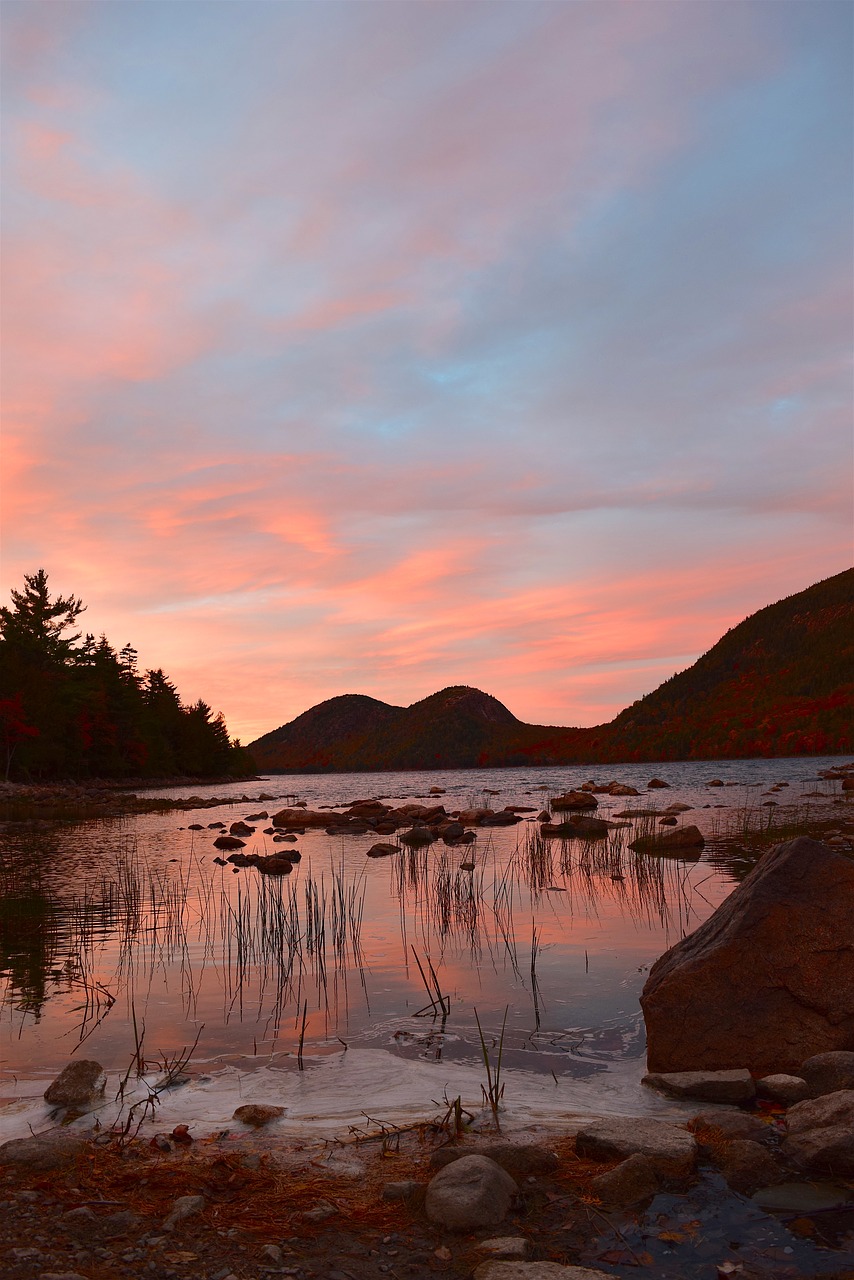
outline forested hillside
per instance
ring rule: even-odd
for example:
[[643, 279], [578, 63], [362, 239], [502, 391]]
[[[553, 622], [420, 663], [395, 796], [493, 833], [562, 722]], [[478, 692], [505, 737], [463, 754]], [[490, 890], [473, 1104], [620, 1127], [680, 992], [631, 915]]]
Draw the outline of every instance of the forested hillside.
[[849, 570], [757, 612], [733, 628], [690, 668], [668, 680], [606, 724], [588, 729], [529, 725], [518, 720], [494, 697], [463, 686], [450, 687], [404, 709], [359, 695], [345, 695], [322, 703], [250, 745], [261, 768], [286, 771], [394, 769], [669, 760], [846, 753], [854, 750], [854, 570]]
[[240, 776], [252, 771], [252, 761], [237, 741], [231, 742], [224, 719], [201, 700], [188, 707], [182, 704], [175, 686], [159, 668], [139, 673], [136, 652], [129, 643], [118, 654], [105, 637], [73, 630], [85, 607], [75, 596], [51, 598], [45, 571], [25, 576], [24, 591], [12, 591], [12, 607], [0, 607], [0, 749], [6, 778], [29, 780], [84, 778], [159, 777], [182, 775], [199, 777]]

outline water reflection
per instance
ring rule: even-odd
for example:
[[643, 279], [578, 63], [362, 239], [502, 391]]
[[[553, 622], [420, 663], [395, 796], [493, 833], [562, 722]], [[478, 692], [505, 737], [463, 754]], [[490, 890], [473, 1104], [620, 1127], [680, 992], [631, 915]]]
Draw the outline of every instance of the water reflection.
[[[400, 1056], [478, 1058], [474, 1011], [492, 1036], [509, 1006], [505, 1062], [549, 1073], [585, 1075], [644, 1050], [637, 998], [649, 966], [666, 947], [698, 926], [754, 863], [746, 848], [723, 839], [724, 814], [717, 820], [719, 842], [697, 856], [665, 858], [634, 851], [630, 843], [656, 826], [642, 817], [590, 839], [545, 838], [535, 822], [481, 831], [473, 845], [404, 848], [384, 860], [365, 859], [372, 838], [311, 831], [299, 840], [303, 858], [288, 877], [272, 878], [213, 864], [212, 832], [185, 830], [177, 813], [117, 823], [35, 827], [0, 838], [0, 957], [10, 1066], [19, 1071], [62, 1063], [75, 1044], [87, 1041], [101, 1061], [126, 1062], [139, 1028], [158, 1051], [192, 1042], [200, 1023], [206, 1025], [200, 1048], [207, 1055], [258, 1061], [296, 1053], [302, 1039], [308, 1053], [348, 1044], [386, 1047]], [[232, 821], [237, 814], [226, 804], [204, 819]], [[270, 851], [259, 832], [257, 852]], [[518, 802], [524, 791], [503, 793]]]

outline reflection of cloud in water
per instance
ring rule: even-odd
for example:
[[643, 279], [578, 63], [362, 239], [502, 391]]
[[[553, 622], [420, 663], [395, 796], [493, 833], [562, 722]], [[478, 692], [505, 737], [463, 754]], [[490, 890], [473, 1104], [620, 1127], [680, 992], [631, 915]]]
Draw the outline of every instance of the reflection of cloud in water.
[[[256, 1063], [295, 1051], [305, 1005], [307, 1055], [369, 1048], [387, 1053], [392, 1061], [474, 1068], [481, 1054], [473, 1011], [494, 1037], [509, 1006], [504, 1060], [508, 1070], [579, 1080], [606, 1076], [643, 1054], [643, 1026], [637, 1002], [649, 966], [665, 948], [696, 927], [728, 893], [741, 866], [716, 845], [696, 864], [631, 852], [643, 819], [598, 841], [543, 839], [536, 824], [480, 831], [475, 845], [452, 849], [440, 843], [375, 862], [364, 857], [374, 837], [331, 837], [318, 830], [299, 839], [303, 860], [285, 881], [214, 866], [211, 832], [182, 829], [187, 816], [179, 813], [112, 822], [30, 828], [27, 835], [0, 835], [6, 905], [0, 919], [8, 1035], [4, 1056], [15, 1073], [63, 1065], [82, 1034], [91, 1032], [85, 1052], [117, 1070], [126, 1067], [134, 1043], [132, 1015], [136, 1014], [149, 1055], [191, 1044], [204, 1023], [199, 1052], [228, 1062]], [[412, 951], [429, 962], [451, 1007], [444, 1023], [418, 1014], [428, 1002]], [[521, 802], [539, 781], [528, 771], [500, 771], [501, 802]], [[348, 796], [346, 781], [307, 778], [305, 794], [314, 805]], [[686, 797], [698, 822], [707, 766], [697, 764], [691, 788], [668, 791], [666, 801]], [[352, 795], [406, 791], [401, 777], [378, 787], [365, 778], [350, 780]], [[206, 812], [204, 823], [243, 817], [251, 808], [226, 804]], [[437, 782], [459, 795], [471, 794], [478, 780], [437, 774]], [[803, 773], [805, 762], [758, 762], [778, 776]], [[583, 779], [556, 773], [548, 772], [554, 791]], [[249, 849], [270, 853], [269, 839], [258, 830]], [[603, 817], [625, 802], [601, 796]], [[108, 1009], [96, 983], [118, 998]], [[738, 761], [742, 775], [755, 765]]]

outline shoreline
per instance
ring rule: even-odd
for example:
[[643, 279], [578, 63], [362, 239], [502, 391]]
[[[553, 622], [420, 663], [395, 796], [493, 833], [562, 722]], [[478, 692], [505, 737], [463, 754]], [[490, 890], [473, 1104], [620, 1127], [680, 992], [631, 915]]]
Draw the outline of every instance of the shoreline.
[[[164, 1122], [155, 1137], [99, 1133], [80, 1140], [58, 1125], [45, 1136], [47, 1159], [13, 1162], [0, 1146], [0, 1196], [9, 1212], [0, 1218], [6, 1280], [31, 1280], [32, 1275], [100, 1280], [117, 1276], [147, 1280], [259, 1280], [279, 1274], [302, 1280], [427, 1280], [438, 1275], [492, 1280], [490, 1259], [526, 1259], [536, 1280], [538, 1263], [585, 1268], [584, 1280], [654, 1275], [657, 1280], [709, 1280], [732, 1275], [771, 1280], [848, 1280], [854, 1252], [834, 1236], [839, 1222], [758, 1210], [748, 1188], [735, 1187], [727, 1154], [736, 1148], [723, 1130], [684, 1116], [658, 1120], [662, 1135], [678, 1133], [689, 1146], [693, 1133], [697, 1164], [679, 1170], [656, 1163], [646, 1191], [625, 1186], [625, 1173], [639, 1156], [591, 1155], [579, 1136], [580, 1123], [564, 1128], [528, 1124], [519, 1134], [486, 1125], [478, 1132], [456, 1133], [450, 1113], [398, 1127], [387, 1125], [307, 1140], [241, 1124], [204, 1136]], [[427, 1206], [427, 1188], [455, 1159], [475, 1155], [512, 1178], [513, 1201], [487, 1223], [449, 1225]], [[694, 1101], [690, 1111], [742, 1116], [755, 1126], [760, 1122], [745, 1110]], [[765, 1117], [770, 1152], [785, 1131], [774, 1114]], [[562, 1272], [541, 1270], [540, 1275], [555, 1280]], [[853, 1196], [838, 1212], [854, 1212]]]

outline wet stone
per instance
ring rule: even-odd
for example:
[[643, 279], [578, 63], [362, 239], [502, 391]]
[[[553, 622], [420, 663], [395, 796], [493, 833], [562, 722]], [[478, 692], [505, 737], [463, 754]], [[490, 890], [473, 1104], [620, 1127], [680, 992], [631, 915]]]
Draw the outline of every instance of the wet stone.
[[106, 1082], [106, 1073], [100, 1064], [91, 1060], [80, 1060], [68, 1064], [47, 1089], [44, 1094], [44, 1098], [51, 1106], [74, 1107], [82, 1107], [92, 1102], [103, 1094]]
[[233, 1118], [253, 1127], [262, 1127], [284, 1115], [286, 1110], [284, 1107], [264, 1104], [244, 1104], [236, 1109], [233, 1114]]

